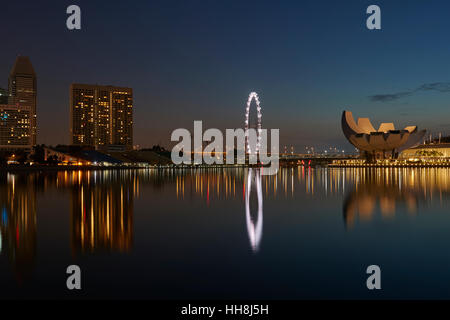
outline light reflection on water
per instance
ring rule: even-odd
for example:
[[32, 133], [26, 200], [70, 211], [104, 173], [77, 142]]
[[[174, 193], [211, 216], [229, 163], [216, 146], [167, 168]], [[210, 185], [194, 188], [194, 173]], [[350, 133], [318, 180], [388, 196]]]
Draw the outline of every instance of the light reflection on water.
[[[147, 233], [140, 226], [150, 226], [149, 218], [145, 213], [151, 209], [162, 223], [165, 234], [175, 237], [170, 224], [178, 224], [177, 217], [168, 217], [166, 213], [172, 208], [200, 218], [194, 226], [193, 234], [200, 234], [205, 231], [203, 224], [211, 223], [218, 217], [210, 213], [221, 210], [226, 206], [239, 208], [242, 219], [236, 221], [236, 216], [226, 217], [233, 224], [245, 224], [247, 243], [237, 242], [225, 245], [231, 247], [246, 247], [250, 254], [244, 259], [255, 259], [259, 255], [265, 258], [264, 246], [269, 252], [279, 239], [274, 236], [274, 229], [291, 237], [300, 236], [300, 232], [291, 230], [289, 226], [296, 224], [302, 228], [299, 218], [308, 217], [305, 212], [315, 209], [319, 212], [331, 212], [333, 216], [340, 216], [339, 221], [330, 217], [313, 217], [314, 221], [301, 236], [311, 240], [310, 249], [304, 249], [310, 254], [315, 251], [314, 237], [308, 234], [333, 220], [333, 232], [340, 240], [344, 237], [341, 233], [353, 233], [360, 227], [367, 228], [372, 221], [395, 221], [397, 214], [414, 217], [446, 206], [450, 189], [450, 170], [443, 168], [332, 168], [299, 167], [295, 168], [282, 168], [276, 176], [264, 176], [256, 169], [203, 169], [178, 171], [170, 170], [71, 171], [37, 173], [4, 173], [0, 175], [0, 255], [1, 279], [15, 279], [11, 288], [22, 288], [23, 284], [35, 282], [37, 276], [32, 274], [39, 264], [39, 248], [46, 250], [56, 244], [48, 240], [39, 241], [42, 230], [38, 228], [40, 217], [39, 201], [56, 192], [54, 203], [41, 202], [56, 210], [63, 216], [57, 219], [69, 218], [68, 229], [62, 229], [63, 222], [51, 222], [49, 217], [43, 222], [46, 232], [67, 235], [70, 243], [58, 243], [64, 248], [70, 248], [70, 257], [63, 262], [78, 262], [84, 256], [98, 256], [102, 259], [109, 259], [104, 254], [119, 254], [119, 259], [126, 264], [136, 246], [141, 246], [149, 238], [159, 240], [164, 236]], [[290, 222], [277, 224], [267, 222], [276, 220], [283, 211], [290, 212], [293, 206], [298, 213]], [[164, 252], [164, 245], [176, 246], [162, 243], [155, 250]], [[217, 231], [227, 235], [228, 225]], [[201, 244], [206, 251], [208, 246], [215, 246], [206, 242]], [[143, 253], [140, 248], [135, 254], [141, 259]], [[6, 263], [11, 267], [12, 273], [5, 268]], [[186, 222], [189, 217], [183, 217], [181, 224]], [[212, 288], [204, 287], [204, 293]], [[163, 257], [155, 256], [156, 262]], [[222, 275], [227, 270], [219, 270]], [[178, 252], [172, 252], [174, 258]]]

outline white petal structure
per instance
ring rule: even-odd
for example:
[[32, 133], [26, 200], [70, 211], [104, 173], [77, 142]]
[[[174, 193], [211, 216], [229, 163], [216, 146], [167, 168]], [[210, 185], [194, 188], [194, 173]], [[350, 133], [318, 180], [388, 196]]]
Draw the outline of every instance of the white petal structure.
[[[259, 152], [261, 137], [261, 131], [262, 125], [261, 127], [262, 116], [260, 103], [258, 95], [256, 92], [251, 92], [248, 98], [247, 105], [246, 104], [245, 123], [245, 129], [246, 137], [245, 144], [246, 152], [249, 153], [255, 152], [255, 153]], [[257, 113], [257, 141], [256, 145], [255, 150], [252, 151], [251, 148], [249, 141], [248, 135], [249, 123], [249, 118], [250, 106], [253, 99], [254, 99], [256, 103]]]
[[396, 153], [398, 153], [404, 150], [418, 145], [426, 134], [426, 130], [419, 131], [417, 126], [408, 126], [401, 130], [396, 130], [393, 123], [383, 123], [380, 125], [378, 130], [375, 130], [369, 118], [359, 118], [356, 124], [351, 111], [343, 111], [341, 122], [343, 133], [350, 143], [360, 150], [370, 152], [383, 152], [390, 151]]

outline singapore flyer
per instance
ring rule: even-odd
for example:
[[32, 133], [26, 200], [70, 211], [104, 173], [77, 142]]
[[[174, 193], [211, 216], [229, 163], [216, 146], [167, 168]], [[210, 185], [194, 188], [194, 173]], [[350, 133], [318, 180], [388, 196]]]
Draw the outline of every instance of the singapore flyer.
[[246, 151], [248, 154], [252, 153], [251, 143], [250, 145], [249, 140], [248, 131], [250, 127], [249, 125], [249, 121], [250, 107], [253, 100], [254, 99], [256, 103], [257, 113], [257, 122], [256, 126], [257, 138], [256, 146], [254, 152], [254, 153], [258, 153], [260, 149], [261, 141], [261, 124], [262, 116], [260, 102], [258, 94], [255, 92], [251, 92], [248, 98], [247, 105], [246, 104], [245, 123], [245, 133], [246, 137], [245, 144]]

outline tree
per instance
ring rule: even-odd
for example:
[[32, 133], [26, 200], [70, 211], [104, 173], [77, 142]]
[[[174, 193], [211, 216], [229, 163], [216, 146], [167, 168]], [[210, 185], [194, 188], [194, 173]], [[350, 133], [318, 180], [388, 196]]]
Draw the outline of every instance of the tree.
[[24, 151], [20, 150], [15, 153], [15, 161], [16, 161], [20, 164], [24, 164], [28, 159], [28, 153]]
[[49, 156], [47, 159], [47, 163], [53, 165], [55, 165], [59, 163], [59, 161], [56, 155], [52, 155], [54, 156]]

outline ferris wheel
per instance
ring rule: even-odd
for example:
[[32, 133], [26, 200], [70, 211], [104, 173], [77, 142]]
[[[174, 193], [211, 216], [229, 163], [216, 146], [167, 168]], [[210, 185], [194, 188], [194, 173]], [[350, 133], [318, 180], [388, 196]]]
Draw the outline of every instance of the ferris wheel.
[[[245, 146], [246, 152], [250, 154], [253, 152], [258, 153], [260, 149], [261, 143], [261, 122], [262, 118], [261, 109], [259, 98], [257, 92], [251, 92], [248, 98], [246, 107], [245, 120]], [[256, 103], [257, 113], [257, 118], [256, 133], [257, 139], [256, 143], [255, 150], [252, 150], [252, 146], [249, 142], [249, 116], [251, 103], [254, 99]]]

